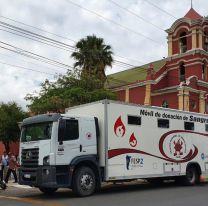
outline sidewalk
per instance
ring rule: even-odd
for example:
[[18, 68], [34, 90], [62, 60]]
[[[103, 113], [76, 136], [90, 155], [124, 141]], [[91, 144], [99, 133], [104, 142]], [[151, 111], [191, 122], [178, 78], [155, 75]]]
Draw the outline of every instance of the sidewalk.
[[9, 181], [7, 184], [7, 187], [12, 187], [26, 189], [32, 189], [32, 187], [23, 185], [19, 185], [18, 183], [13, 183], [13, 181]]

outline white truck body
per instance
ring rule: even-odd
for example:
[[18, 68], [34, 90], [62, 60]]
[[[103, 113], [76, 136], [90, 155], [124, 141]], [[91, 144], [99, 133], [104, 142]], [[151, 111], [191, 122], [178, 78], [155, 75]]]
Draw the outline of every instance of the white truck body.
[[[100, 130], [99, 147], [99, 152], [100, 166], [105, 167], [105, 181], [113, 180], [132, 179], [140, 178], [159, 177], [185, 175], [187, 166], [191, 162], [195, 162], [199, 164], [203, 175], [208, 175], [208, 116], [196, 113], [184, 112], [176, 110], [156, 107], [147, 107], [139, 105], [121, 103], [112, 101], [102, 102], [103, 101], [67, 109], [65, 114], [71, 116], [75, 115], [80, 115], [94, 116], [98, 118]], [[158, 120], [169, 120], [169, 128], [158, 128]], [[128, 117], [139, 117], [142, 124], [128, 124]], [[185, 121], [194, 125], [194, 130], [186, 130], [184, 127]], [[128, 167], [126, 165], [129, 160]]]
[[[40, 188], [41, 191], [46, 192], [54, 191], [60, 187], [67, 187], [72, 188], [75, 193], [82, 196], [86, 196], [92, 194], [97, 186], [102, 182], [115, 181], [122, 181], [145, 178], [150, 180], [156, 178], [167, 178], [184, 176], [189, 184], [195, 184], [201, 175], [208, 177], [208, 116], [201, 114], [156, 107], [150, 107], [107, 100], [103, 100], [96, 102], [66, 109], [66, 114], [42, 115], [33, 117], [23, 120], [20, 150], [21, 155], [20, 184], [30, 185]], [[39, 133], [46, 137], [35, 137], [35, 141], [32, 140], [34, 133]], [[40, 126], [45, 129], [40, 133]], [[33, 133], [30, 132], [32, 127]]]

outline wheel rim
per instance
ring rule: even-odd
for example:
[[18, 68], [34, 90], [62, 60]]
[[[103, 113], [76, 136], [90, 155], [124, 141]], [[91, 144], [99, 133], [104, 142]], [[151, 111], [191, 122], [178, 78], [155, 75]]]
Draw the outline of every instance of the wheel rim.
[[193, 181], [194, 183], [195, 176], [193, 171], [192, 170], [188, 170], [187, 173], [187, 177], [188, 181], [192, 183]]
[[81, 188], [86, 191], [90, 190], [92, 188], [93, 184], [93, 179], [91, 175], [89, 174], [84, 174], [83, 176], [82, 174], [81, 181]]

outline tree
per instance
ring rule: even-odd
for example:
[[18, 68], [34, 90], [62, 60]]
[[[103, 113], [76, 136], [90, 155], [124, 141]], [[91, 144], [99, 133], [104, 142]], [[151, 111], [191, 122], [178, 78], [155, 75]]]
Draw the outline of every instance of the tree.
[[15, 142], [19, 140], [20, 132], [19, 125], [18, 127], [18, 122], [20, 122], [26, 117], [26, 113], [22, 111], [22, 110], [16, 103], [12, 102], [11, 102], [7, 104], [3, 103], [0, 104], [0, 139], [3, 143], [7, 152], [9, 152], [10, 149], [9, 146], [11, 142]]
[[60, 75], [56, 81], [50, 83], [47, 79], [41, 86], [41, 92], [37, 95], [32, 94], [28, 94], [25, 99], [32, 103], [28, 106], [31, 112], [35, 114], [51, 112], [64, 112], [67, 107], [73, 106], [103, 99], [107, 98], [110, 99], [115, 99], [115, 94], [109, 90], [104, 88], [102, 82], [94, 75], [83, 75], [83, 73], [78, 71], [72, 72], [68, 71], [66, 75]]
[[86, 75], [90, 76], [94, 75], [98, 77], [98, 79], [102, 80], [103, 85], [106, 79], [105, 70], [107, 66], [113, 67], [112, 66], [113, 59], [112, 55], [113, 53], [110, 45], [105, 45], [103, 38], [98, 38], [94, 35], [83, 38], [82, 39], [76, 43], [76, 51], [71, 54], [73, 55], [71, 55], [75, 60], [76, 61], [74, 65], [75, 68], [78, 68], [82, 70], [82, 75], [86, 76]]
[[110, 99], [115, 99], [115, 94], [111, 91], [104, 88], [104, 84], [106, 80], [105, 71], [107, 66], [112, 66], [113, 59], [112, 56], [112, 51], [110, 46], [105, 44], [103, 38], [98, 38], [94, 35], [81, 39], [76, 45], [76, 51], [71, 55], [76, 61], [74, 65], [75, 71], [72, 72], [68, 71], [66, 75], [61, 75], [53, 82], [49, 82], [47, 79], [41, 86], [41, 91], [37, 94], [29, 94], [24, 98], [32, 103], [28, 105], [31, 112], [36, 114], [40, 113], [53, 112], [64, 112], [65, 108], [72, 106], [107, 98]]

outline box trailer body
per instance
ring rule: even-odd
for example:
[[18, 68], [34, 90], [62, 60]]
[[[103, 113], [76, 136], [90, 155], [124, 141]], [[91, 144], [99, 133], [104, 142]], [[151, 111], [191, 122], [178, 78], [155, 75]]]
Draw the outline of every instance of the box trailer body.
[[[30, 135], [25, 137], [26, 141], [22, 141], [20, 149], [22, 155], [20, 173], [20, 184], [26, 184], [38, 187], [44, 191], [50, 191], [50, 188], [68, 187], [73, 189], [76, 193], [83, 196], [92, 194], [96, 187], [87, 192], [80, 192], [82, 187], [86, 190], [86, 185], [82, 185], [78, 188], [76, 179], [82, 175], [84, 181], [88, 177], [89, 180], [95, 180], [97, 187], [101, 182], [116, 181], [124, 181], [136, 179], [146, 179], [178, 177], [183, 177], [187, 180], [189, 184], [196, 183], [201, 175], [208, 176], [208, 117], [206, 115], [156, 107], [149, 107], [106, 100], [101, 101], [70, 108], [67, 109], [65, 114], [61, 115], [53, 115], [51, 120], [45, 120], [45, 116], [41, 117], [32, 117], [23, 121], [22, 139], [25, 129], [30, 125], [36, 125], [42, 122], [53, 122], [50, 126], [51, 130], [51, 137], [40, 141], [31, 141]], [[33, 157], [32, 149], [38, 151], [38, 159], [35, 165], [40, 169], [34, 170], [28, 168], [26, 157], [30, 151]], [[67, 132], [74, 134], [68, 140], [60, 139], [64, 131], [66, 136], [66, 125], [67, 124], [71, 125]], [[32, 175], [39, 172], [39, 179]], [[91, 177], [84, 175], [94, 173], [92, 179]], [[62, 130], [62, 122], [64, 122], [65, 130]], [[79, 167], [84, 168], [85, 172], [79, 170]], [[77, 133], [71, 128], [78, 128]]]

